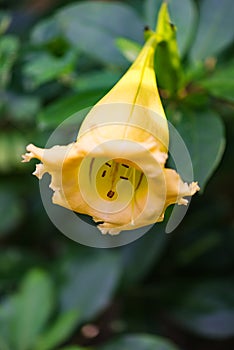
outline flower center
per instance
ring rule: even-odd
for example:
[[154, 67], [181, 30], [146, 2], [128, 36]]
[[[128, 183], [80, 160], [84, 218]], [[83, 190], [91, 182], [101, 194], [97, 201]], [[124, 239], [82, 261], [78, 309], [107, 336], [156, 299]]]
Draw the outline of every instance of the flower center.
[[148, 181], [146, 176], [139, 167], [129, 160], [126, 160], [119, 157], [111, 160], [106, 157], [85, 157], [79, 168], [78, 178], [81, 194], [84, 200], [95, 213], [95, 217], [97, 216], [109, 222], [115, 222], [117, 216], [119, 222], [125, 223], [130, 221], [133, 225], [137, 219], [143, 212], [149, 196], [148, 192], [149, 188]]
[[132, 189], [132, 198], [134, 197], [135, 193], [145, 181], [145, 177], [143, 173], [135, 168], [123, 162], [118, 162], [114, 160], [110, 160], [112, 161], [105, 162], [99, 169], [97, 173], [96, 180], [97, 191], [102, 198], [109, 201], [113, 201], [117, 199], [119, 189], [122, 193], [126, 192], [129, 196], [129, 191], [127, 191], [127, 187], [131, 185]]

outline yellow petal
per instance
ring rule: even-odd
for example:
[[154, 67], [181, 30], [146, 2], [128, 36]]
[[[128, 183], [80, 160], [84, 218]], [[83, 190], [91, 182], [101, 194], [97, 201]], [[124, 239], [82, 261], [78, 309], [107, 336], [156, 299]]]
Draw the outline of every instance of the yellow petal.
[[[157, 43], [157, 37], [154, 33], [148, 40], [136, 60], [126, 73], [120, 80], [94, 107], [86, 117], [79, 131], [78, 139], [83, 134], [92, 129], [96, 129], [96, 125], [106, 125], [106, 129], [102, 128], [102, 138], [107, 140], [119, 138], [120, 139], [126, 139], [138, 141], [146, 141], [151, 134], [159, 145], [159, 149], [163, 152], [167, 152], [168, 148], [168, 126], [157, 88], [154, 67], [154, 54]], [[119, 126], [113, 131], [114, 125]]]

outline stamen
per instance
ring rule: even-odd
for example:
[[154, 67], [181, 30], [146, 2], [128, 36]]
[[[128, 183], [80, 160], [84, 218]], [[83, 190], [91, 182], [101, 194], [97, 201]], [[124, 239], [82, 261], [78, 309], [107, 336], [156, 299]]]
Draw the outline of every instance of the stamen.
[[107, 193], [107, 197], [112, 198], [113, 198], [113, 197], [115, 193], [115, 192], [111, 190]]
[[122, 176], [120, 176], [120, 178], [125, 180], [129, 180], [128, 177]]

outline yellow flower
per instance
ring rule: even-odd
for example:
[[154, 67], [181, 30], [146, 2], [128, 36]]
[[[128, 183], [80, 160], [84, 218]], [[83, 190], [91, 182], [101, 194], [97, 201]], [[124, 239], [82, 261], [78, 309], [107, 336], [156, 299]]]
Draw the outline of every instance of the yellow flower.
[[136, 60], [119, 82], [90, 111], [83, 122], [76, 141], [66, 146], [55, 146], [49, 149], [39, 148], [31, 144], [27, 146], [27, 152], [23, 157], [23, 161], [27, 162], [34, 158], [40, 159], [41, 163], [37, 165], [34, 174], [40, 179], [47, 171], [51, 176], [51, 182], [50, 186], [54, 192], [52, 200], [57, 204], [76, 212], [91, 215], [95, 222], [99, 223], [97, 227], [104, 233], [116, 234], [123, 230], [130, 230], [163, 220], [165, 210], [172, 203], [184, 204], [188, 203], [184, 196], [190, 196], [200, 189], [196, 183], [186, 184], [174, 170], [165, 168], [165, 163], [167, 159], [169, 138], [168, 126], [157, 88], [154, 70], [154, 54], [157, 43], [157, 36], [153, 33], [147, 41]]

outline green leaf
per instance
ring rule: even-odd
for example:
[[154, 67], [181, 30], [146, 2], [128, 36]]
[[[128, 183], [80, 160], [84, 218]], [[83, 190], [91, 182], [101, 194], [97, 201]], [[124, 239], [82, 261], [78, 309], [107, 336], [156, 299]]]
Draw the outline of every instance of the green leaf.
[[70, 74], [74, 70], [77, 59], [77, 54], [73, 51], [68, 51], [68, 53], [61, 57], [55, 57], [48, 53], [44, 52], [38, 53], [29, 60], [25, 65], [23, 71], [26, 80], [27, 88], [34, 89], [45, 83], [49, 82], [55, 79], [58, 79]]
[[130, 62], [134, 62], [134, 61], [137, 57], [141, 49], [141, 45], [131, 40], [124, 38], [120, 38], [116, 39], [116, 45], [126, 59]]
[[233, 0], [204, 0], [200, 2], [200, 17], [199, 21], [197, 34], [195, 39], [190, 53], [190, 57], [192, 61], [197, 61], [206, 59], [207, 57], [216, 56], [224, 49], [233, 42], [234, 38], [234, 28], [233, 23], [234, 11]]
[[18, 295], [14, 318], [12, 322], [12, 338], [13, 348], [16, 350], [29, 350], [34, 345], [37, 338], [51, 315], [53, 308], [54, 301], [53, 298], [53, 290], [50, 278], [47, 274], [39, 270], [33, 270], [27, 274], [27, 275], [23, 281], [20, 292]]
[[[21, 279], [23, 274], [33, 266], [40, 264], [43, 265], [43, 258], [40, 259], [38, 255], [31, 251], [26, 249], [12, 247], [8, 247], [7, 251], [3, 246], [0, 250], [0, 275], [1, 277], [0, 292], [2, 295], [13, 285], [18, 284]], [[17, 205], [18, 209], [24, 209], [20, 200], [19, 202], [17, 197], [17, 201], [14, 201], [15, 205]], [[1, 218], [3, 221], [4, 215], [8, 217], [8, 213], [4, 212], [3, 216], [1, 211]], [[7, 193], [10, 193], [11, 191], [7, 186]], [[11, 212], [10, 206], [7, 206], [8, 211]], [[13, 214], [12, 216], [12, 221], [15, 221]], [[18, 225], [21, 222], [17, 222]]]
[[[137, 282], [143, 278], [154, 264], [159, 260], [164, 250], [166, 242], [166, 236], [162, 224], [158, 224], [155, 226], [148, 232], [142, 237], [135, 242], [130, 245], [125, 246], [121, 249], [123, 256], [123, 264], [124, 268], [123, 273], [123, 280], [124, 284], [130, 285]], [[142, 259], [142, 255], [143, 251], [148, 253], [144, 255], [144, 259]], [[140, 260], [142, 264], [137, 264]]]
[[93, 348], [92, 349], [89, 347], [90, 348], [85, 347], [85, 348], [77, 346], [67, 346], [69, 347], [60, 348], [59, 350], [92, 350]]
[[[178, 43], [179, 50], [182, 56], [186, 53], [191, 42], [195, 28], [195, 25], [197, 14], [196, 8], [192, 0], [182, 0], [178, 1], [172, 0], [167, 0], [170, 15], [172, 22], [177, 28], [176, 35]], [[144, 3], [144, 15], [146, 22], [151, 28], [155, 28], [156, 19], [162, 0], [146, 0]]]
[[23, 164], [21, 162], [21, 155], [26, 152], [25, 151], [25, 147], [27, 143], [27, 141], [23, 135], [17, 131], [13, 130], [15, 131], [1, 132], [0, 135], [0, 171], [5, 173], [10, 171], [13, 168], [21, 169], [23, 168]]
[[0, 337], [4, 345], [9, 347], [11, 349], [13, 348], [12, 343], [12, 322], [16, 313], [17, 303], [18, 300], [16, 295], [7, 298], [1, 302], [0, 307]]
[[77, 312], [72, 310], [72, 311], [64, 313], [65, 314], [59, 315], [59, 316], [58, 320], [47, 330], [45, 334], [42, 334], [37, 343], [35, 349], [38, 350], [52, 350], [54, 349], [62, 343], [66, 341], [76, 327], [78, 318]]
[[176, 324], [197, 334], [215, 339], [229, 338], [234, 335], [234, 296], [233, 292], [234, 284], [233, 279], [217, 279], [208, 281], [187, 284], [186, 287], [177, 285], [177, 287], [170, 286], [178, 297], [175, 305], [170, 304], [170, 315]]
[[27, 95], [17, 95], [13, 93], [7, 93], [6, 96], [7, 110], [10, 115], [9, 117], [16, 122], [18, 121], [22, 123], [23, 122], [25, 122], [32, 121], [35, 116], [38, 112], [40, 108], [40, 101], [38, 97], [31, 96]]
[[19, 42], [18, 38], [12, 35], [5, 35], [2, 37], [0, 37], [0, 88], [3, 89], [7, 86], [11, 77], [11, 70], [14, 63], [17, 57], [17, 55], [19, 48]]
[[209, 76], [199, 81], [198, 80], [198, 84], [204, 88], [212, 95], [219, 98], [234, 102], [234, 78], [233, 80], [234, 74], [234, 62], [232, 61], [225, 66], [219, 68], [215, 71]]
[[9, 27], [11, 20], [11, 18], [7, 12], [8, 11], [5, 11], [1, 10], [0, 13], [0, 35], [4, 34], [7, 30]]
[[23, 215], [23, 210], [21, 202], [16, 194], [11, 189], [7, 188], [2, 188], [2, 186], [1, 185], [0, 192], [0, 218], [1, 216], [0, 225], [0, 237], [9, 233], [18, 226], [22, 219]]
[[5, 134], [6, 133], [0, 133], [0, 169], [1, 173], [3, 171], [5, 172], [9, 170], [10, 167], [11, 169], [11, 163], [8, 156], [9, 151], [8, 144], [8, 140]]
[[85, 250], [84, 255], [80, 252], [78, 256], [72, 260], [68, 261], [64, 269], [64, 273], [66, 277], [61, 293], [61, 306], [64, 311], [71, 310], [78, 310], [80, 320], [84, 321], [94, 317], [99, 312], [105, 308], [110, 301], [119, 280], [121, 269], [121, 262], [118, 255], [113, 252], [102, 251], [97, 253], [93, 250]]
[[11, 350], [9, 345], [0, 335], [0, 349], [3, 350]]
[[71, 44], [91, 56], [107, 64], [126, 65], [126, 61], [116, 47], [115, 42], [116, 38], [121, 37], [125, 37], [138, 42], [143, 40], [143, 30], [144, 26], [141, 20], [132, 8], [122, 3], [110, 3], [102, 1], [84, 1], [80, 3], [69, 5], [60, 10], [56, 15], [56, 19], [58, 22], [60, 27]]
[[55, 17], [49, 17], [37, 23], [34, 27], [31, 32], [31, 42], [35, 47], [35, 45], [45, 49], [52, 54], [58, 57], [66, 56], [70, 48], [70, 46], [66, 39], [61, 27], [60, 26]]
[[[70, 96], [66, 96], [51, 104], [43, 110], [38, 116], [39, 126], [43, 128], [50, 127], [56, 127], [65, 120], [72, 115], [77, 112], [88, 107], [91, 107], [105, 94], [106, 90], [99, 90], [76, 93]], [[81, 123], [85, 115], [80, 114], [80, 121]], [[77, 125], [77, 131], [79, 126]]]
[[[210, 232], [206, 230], [205, 231], [205, 232], [202, 231], [202, 227], [200, 227], [199, 231], [199, 235], [197, 235], [195, 240], [191, 241], [192, 234], [190, 233], [190, 239], [188, 243], [183, 245], [181, 249], [177, 247], [177, 261], [182, 265], [190, 264], [195, 261], [194, 265], [195, 264], [200, 262], [204, 256], [205, 255], [210, 253], [213, 249], [217, 247], [219, 250], [221, 243], [221, 238], [219, 233], [213, 230]], [[190, 229], [191, 233], [192, 231], [194, 224], [193, 225]], [[189, 230], [189, 228], [187, 225], [187, 230], [185, 231]], [[202, 237], [199, 236], [202, 234]]]
[[127, 335], [116, 340], [106, 345], [98, 347], [98, 350], [177, 350], [179, 349], [168, 340], [161, 337], [150, 335], [142, 334], [138, 334], [136, 335]]
[[81, 92], [93, 91], [104, 90], [110, 90], [114, 85], [121, 78], [121, 74], [120, 72], [110, 71], [102, 70], [104, 71], [93, 71], [89, 73], [84, 73], [78, 76], [76, 80], [73, 84], [73, 89], [74, 89]]
[[45, 44], [47, 44], [61, 37], [63, 34], [59, 25], [59, 24], [54, 17], [49, 17], [35, 25], [31, 33], [31, 42], [35, 45], [41, 46]]
[[218, 165], [222, 157], [225, 144], [224, 127], [222, 121], [216, 113], [210, 111], [204, 112], [200, 112], [196, 114], [190, 111], [180, 112], [173, 112], [168, 110], [168, 115], [173, 124], [176, 128], [186, 145], [190, 154], [194, 172], [194, 177], [195, 181], [198, 181], [200, 187], [203, 189], [206, 183]]
[[155, 61], [156, 73], [157, 80], [160, 87], [166, 90], [171, 94], [175, 94], [182, 86], [182, 77], [183, 79], [182, 71], [176, 38], [175, 27], [171, 24], [166, 2], [165, 4], [164, 2], [159, 11], [156, 32], [161, 41], [158, 45], [156, 49]]

